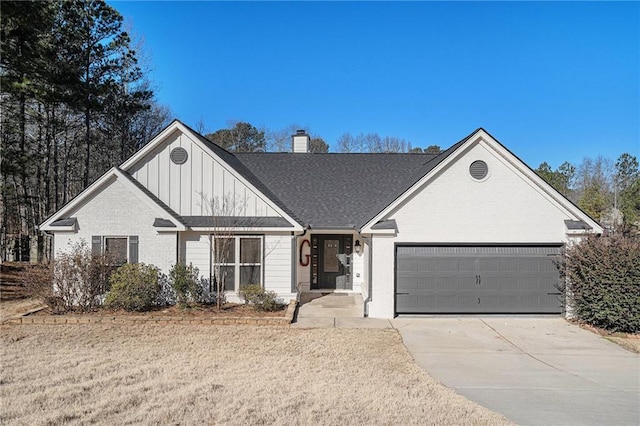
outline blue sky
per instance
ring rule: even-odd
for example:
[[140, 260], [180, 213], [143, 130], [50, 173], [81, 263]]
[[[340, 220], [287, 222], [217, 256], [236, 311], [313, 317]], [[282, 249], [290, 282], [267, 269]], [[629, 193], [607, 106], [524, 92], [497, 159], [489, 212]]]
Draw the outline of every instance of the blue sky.
[[152, 66], [151, 79], [156, 83], [158, 100], [171, 108], [175, 116], [193, 127], [202, 119], [208, 132], [227, 126], [228, 120], [243, 121], [275, 130], [296, 123], [308, 127], [332, 145], [342, 133], [369, 133], [406, 138], [415, 146], [439, 145], [446, 148], [481, 126], [534, 168], [545, 160], [555, 168], [565, 160], [577, 164], [585, 157], [602, 155], [614, 160], [624, 151], [640, 157], [640, 2], [555, 2], [400, 2], [134, 2], [110, 1], [142, 38]]

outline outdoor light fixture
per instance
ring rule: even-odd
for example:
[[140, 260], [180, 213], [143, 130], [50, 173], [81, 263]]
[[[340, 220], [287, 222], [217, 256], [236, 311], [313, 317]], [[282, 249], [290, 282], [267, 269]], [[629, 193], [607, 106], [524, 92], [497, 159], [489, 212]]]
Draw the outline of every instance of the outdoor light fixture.
[[356, 240], [354, 246], [355, 252], [358, 254], [362, 253], [361, 252], [361, 244], [359, 240]]

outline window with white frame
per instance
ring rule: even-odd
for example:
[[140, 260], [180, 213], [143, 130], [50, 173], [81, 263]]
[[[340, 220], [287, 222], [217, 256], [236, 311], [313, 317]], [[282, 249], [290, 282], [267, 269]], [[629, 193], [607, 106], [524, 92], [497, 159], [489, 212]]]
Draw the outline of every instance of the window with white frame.
[[241, 286], [249, 284], [262, 285], [262, 268], [263, 238], [260, 236], [245, 236], [238, 235], [234, 236], [212, 236], [214, 241], [212, 258], [213, 270], [215, 278], [221, 280], [225, 291], [239, 291]]

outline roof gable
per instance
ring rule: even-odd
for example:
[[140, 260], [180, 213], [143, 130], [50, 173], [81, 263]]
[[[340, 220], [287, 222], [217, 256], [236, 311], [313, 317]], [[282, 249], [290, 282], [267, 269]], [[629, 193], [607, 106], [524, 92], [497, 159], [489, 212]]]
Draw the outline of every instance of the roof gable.
[[[182, 216], [209, 216], [213, 214], [259, 217], [283, 217], [296, 229], [301, 229], [296, 217], [250, 170], [231, 153], [208, 140], [176, 119], [135, 155], [123, 163], [121, 167], [128, 172], [144, 187]], [[179, 146], [187, 151], [185, 164], [175, 164], [171, 159], [171, 151]], [[212, 207], [212, 204], [227, 204], [223, 207]]]
[[362, 228], [362, 232], [371, 232], [377, 222], [384, 219], [407, 200], [427, 185], [452, 163], [459, 160], [471, 147], [481, 144], [510, 167], [517, 176], [528, 182], [539, 192], [543, 195], [546, 200], [572, 217], [583, 222], [596, 233], [602, 233], [600, 225], [535, 173], [532, 169], [483, 129], [479, 128], [468, 136], [444, 152], [444, 156], [423, 176], [412, 185], [408, 190], [401, 194], [392, 202], [370, 219]]
[[162, 219], [173, 224], [173, 230], [185, 230], [186, 228], [178, 215], [144, 188], [139, 185], [126, 173], [115, 167], [114, 167], [75, 197], [68, 203], [52, 215], [39, 226], [39, 229], [43, 231], [57, 231], [66, 230], [59, 227], [61, 223], [67, 224], [68, 216], [74, 212], [93, 197], [116, 180], [147, 205]]

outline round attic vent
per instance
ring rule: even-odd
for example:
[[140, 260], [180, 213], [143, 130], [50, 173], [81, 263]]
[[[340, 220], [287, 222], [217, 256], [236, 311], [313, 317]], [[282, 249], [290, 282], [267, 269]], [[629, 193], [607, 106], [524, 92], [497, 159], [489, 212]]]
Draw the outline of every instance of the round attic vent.
[[470, 164], [469, 172], [472, 177], [477, 180], [482, 180], [487, 176], [488, 172], [488, 166], [483, 160], [477, 160]]
[[170, 154], [170, 157], [173, 163], [178, 165], [182, 165], [183, 164], [187, 161], [188, 155], [187, 151], [184, 148], [178, 147], [172, 150]]

